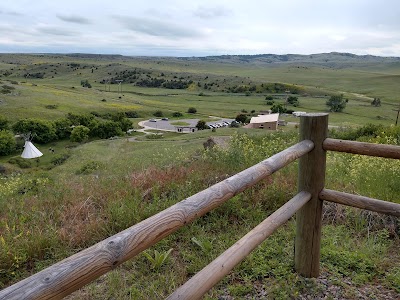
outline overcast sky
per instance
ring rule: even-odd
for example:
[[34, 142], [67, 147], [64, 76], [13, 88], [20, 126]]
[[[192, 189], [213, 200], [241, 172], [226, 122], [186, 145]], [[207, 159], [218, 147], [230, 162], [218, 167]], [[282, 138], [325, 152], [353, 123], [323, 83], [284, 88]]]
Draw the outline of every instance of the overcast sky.
[[148, 1], [76, 0], [61, 1], [53, 0], [2, 0], [0, 4], [0, 52], [45, 52], [68, 53], [74, 52], [136, 55], [199, 56], [229, 54], [255, 54], [268, 53], [285, 54], [290, 53], [307, 54], [336, 51], [387, 56], [400, 56], [400, 0], [394, 0], [245, 0], [205, 0], [201, 1], [179, 0]]

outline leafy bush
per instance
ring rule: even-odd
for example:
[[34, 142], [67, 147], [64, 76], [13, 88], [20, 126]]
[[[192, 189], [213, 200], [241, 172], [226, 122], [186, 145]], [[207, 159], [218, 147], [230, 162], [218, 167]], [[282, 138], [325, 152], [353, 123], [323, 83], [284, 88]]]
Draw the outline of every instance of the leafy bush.
[[163, 112], [160, 110], [157, 111], [152, 114], [156, 117], [163, 117]]
[[0, 116], [0, 130], [5, 130], [9, 129], [9, 122], [7, 118], [1, 115]]
[[119, 123], [112, 121], [106, 121], [104, 122], [100, 122], [96, 123], [94, 127], [91, 129], [90, 134], [91, 136], [98, 137], [102, 139], [106, 139], [111, 137], [124, 135], [123, 134], [123, 132], [121, 128]]
[[293, 96], [289, 96], [287, 100], [288, 103], [296, 107], [299, 106], [299, 102], [298, 97]]
[[202, 130], [207, 129], [209, 128], [205, 121], [203, 120], [199, 120], [197, 124], [196, 123], [196, 127], [198, 130]]
[[38, 119], [24, 119], [16, 122], [12, 127], [14, 132], [22, 134], [30, 133], [33, 135], [36, 142], [44, 144], [56, 140], [57, 138], [56, 131], [55, 127], [53, 123], [49, 121]]
[[126, 117], [129, 118], [139, 118], [139, 114], [135, 111], [126, 111], [125, 114]]
[[187, 112], [193, 114], [197, 112], [197, 109], [193, 107], [190, 107]]
[[101, 162], [95, 161], [90, 161], [85, 164], [78, 170], [77, 169], [76, 174], [89, 174], [103, 167], [103, 165]]
[[171, 115], [174, 117], [182, 117], [183, 115], [183, 114], [179, 112], [175, 112]]
[[57, 154], [51, 159], [51, 163], [55, 166], [57, 166], [62, 164], [71, 156], [67, 153], [60, 153], [62, 154]]
[[55, 121], [54, 122], [56, 133], [58, 139], [64, 139], [69, 137], [71, 133], [72, 129], [72, 125], [70, 120], [66, 118], [62, 118]]
[[23, 159], [22, 157], [14, 157], [7, 161], [11, 164], [15, 164], [19, 166], [19, 167], [23, 169], [30, 168], [32, 166], [31, 161], [27, 159]]
[[238, 114], [235, 119], [237, 122], [242, 123], [246, 123], [247, 119], [247, 115], [243, 114]]
[[8, 130], [0, 130], [0, 155], [8, 155], [14, 152], [16, 148], [16, 143], [15, 138], [12, 132]]
[[82, 142], [88, 139], [89, 135], [90, 129], [85, 126], [81, 125], [77, 125], [79, 126], [74, 127], [72, 131], [70, 136], [70, 140], [73, 142]]

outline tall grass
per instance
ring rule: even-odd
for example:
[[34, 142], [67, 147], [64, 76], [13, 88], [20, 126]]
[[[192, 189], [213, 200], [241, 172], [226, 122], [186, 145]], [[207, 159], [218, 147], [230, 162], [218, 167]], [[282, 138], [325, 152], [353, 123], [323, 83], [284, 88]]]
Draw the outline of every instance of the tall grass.
[[[106, 237], [137, 223], [181, 200], [218, 182], [280, 151], [297, 142], [298, 134], [291, 132], [254, 136], [234, 133], [228, 149], [215, 148], [198, 155], [202, 142], [181, 141], [145, 142], [130, 144], [124, 141], [112, 142], [103, 141], [72, 149], [70, 158], [65, 164], [45, 173], [33, 185], [28, 174], [1, 180], [0, 191], [4, 196], [0, 202], [0, 289]], [[102, 299], [106, 296], [122, 299], [157, 299], [165, 297], [189, 277], [197, 272], [289, 199], [296, 192], [297, 168], [295, 163], [285, 168], [165, 239], [150, 249], [148, 253], [165, 253], [173, 248], [168, 259], [155, 269], [147, 257], [140, 255], [72, 295], [71, 299]], [[358, 211], [326, 206], [322, 247], [322, 269], [339, 280], [342, 276], [353, 277], [355, 287], [376, 282], [394, 290], [399, 279], [398, 270], [384, 259], [385, 254], [398, 259], [398, 232], [384, 218], [378, 226], [371, 226], [371, 216]], [[254, 297], [263, 291], [273, 298], [295, 298], [306, 291], [318, 298], [318, 288], [313, 281], [303, 279], [293, 271], [294, 221], [290, 220], [209, 293], [207, 297], [213, 299], [230, 296], [239, 298]], [[392, 201], [397, 192], [390, 177], [399, 178], [398, 169], [391, 164], [379, 163], [339, 154], [328, 155], [328, 186], [339, 190], [348, 189], [365, 194], [369, 193], [368, 181], [372, 176], [362, 177], [364, 168], [376, 169], [381, 177], [379, 185], [388, 184], [375, 192], [377, 198], [384, 198], [383, 191], [388, 189], [387, 198]], [[85, 160], [104, 161], [104, 168], [85, 175], [76, 175], [76, 171], [85, 164]], [[357, 253], [353, 253], [352, 243], [357, 243]], [[22, 185], [39, 187], [21, 190]], [[128, 167], [126, 162], [130, 157], [133, 165]]]

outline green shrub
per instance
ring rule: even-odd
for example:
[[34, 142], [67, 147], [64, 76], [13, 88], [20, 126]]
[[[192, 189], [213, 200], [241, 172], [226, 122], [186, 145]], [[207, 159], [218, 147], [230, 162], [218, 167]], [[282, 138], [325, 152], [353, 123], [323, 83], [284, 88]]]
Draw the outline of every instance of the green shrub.
[[19, 166], [19, 167], [23, 169], [30, 168], [32, 165], [30, 160], [22, 158], [23, 157], [15, 157], [10, 159], [7, 161], [11, 164], [15, 164]]
[[30, 133], [34, 136], [34, 140], [39, 143], [47, 143], [53, 141], [57, 139], [56, 131], [55, 127], [53, 123], [49, 121], [38, 119], [24, 119], [16, 122], [12, 127], [14, 132], [22, 134]]
[[193, 107], [190, 107], [187, 112], [193, 114], [197, 112], [197, 109]]
[[70, 136], [70, 140], [73, 142], [82, 142], [88, 139], [89, 135], [90, 129], [85, 126], [81, 125], [74, 127], [72, 131]]
[[12, 132], [8, 130], [0, 130], [0, 155], [8, 155], [14, 152], [16, 148], [16, 143], [15, 138]]
[[1, 115], [0, 116], [0, 130], [5, 130], [9, 129], [9, 122], [7, 118]]
[[57, 154], [51, 159], [51, 163], [55, 166], [57, 166], [62, 164], [71, 156], [67, 153], [60, 153], [62, 154]]
[[163, 117], [163, 112], [159, 110], [155, 112], [152, 114], [156, 117]]
[[183, 114], [179, 112], [175, 112], [171, 115], [174, 117], [182, 117], [183, 115]]
[[85, 164], [78, 170], [77, 169], [76, 174], [89, 174], [103, 167], [103, 165], [101, 162], [95, 161], [90, 161]]
[[139, 114], [135, 111], [126, 111], [125, 114], [126, 117], [129, 118], [139, 118]]

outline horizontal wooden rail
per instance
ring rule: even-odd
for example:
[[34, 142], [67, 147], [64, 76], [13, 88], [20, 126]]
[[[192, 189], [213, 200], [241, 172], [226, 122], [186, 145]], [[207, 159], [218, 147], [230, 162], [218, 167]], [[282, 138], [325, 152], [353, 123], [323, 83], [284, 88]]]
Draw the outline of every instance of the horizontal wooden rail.
[[277, 210], [217, 258], [190, 279], [167, 298], [167, 300], [190, 300], [199, 299], [226, 275], [238, 264], [245, 258], [259, 245], [278, 228], [283, 224], [311, 199], [311, 193], [302, 191], [293, 198]]
[[377, 144], [361, 142], [352, 141], [335, 139], [327, 138], [323, 143], [323, 149], [327, 150], [350, 153], [364, 155], [387, 158], [400, 159], [400, 146], [393, 145]]
[[400, 217], [400, 204], [385, 201], [347, 193], [327, 189], [323, 189], [319, 194], [320, 199], [341, 204], [355, 207], [381, 213], [395, 216]]
[[305, 140], [265, 160], [172, 206], [157, 214], [123, 231], [53, 265], [44, 270], [5, 289], [0, 292], [0, 299], [14, 300], [27, 299], [60, 299], [66, 296], [143, 251], [183, 226], [201, 216], [248, 188], [312, 150], [314, 146], [313, 142]]

